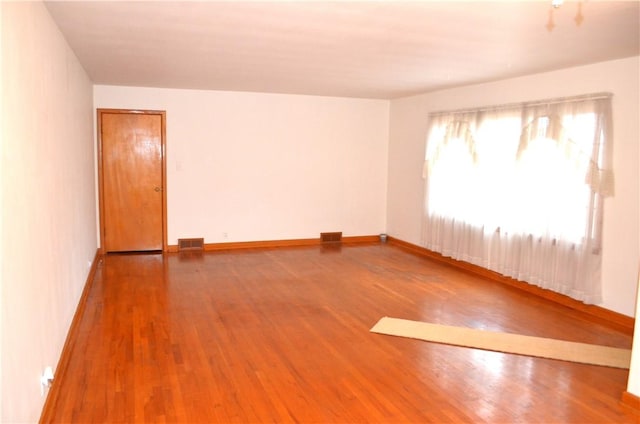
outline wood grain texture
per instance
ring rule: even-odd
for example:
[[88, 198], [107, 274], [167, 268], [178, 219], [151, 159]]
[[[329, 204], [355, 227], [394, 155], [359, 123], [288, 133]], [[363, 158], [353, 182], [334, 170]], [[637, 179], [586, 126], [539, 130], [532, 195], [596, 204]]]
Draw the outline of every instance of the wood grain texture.
[[634, 413], [638, 415], [639, 423], [640, 421], [640, 397], [637, 396], [627, 391], [624, 391], [621, 398], [621, 403], [626, 407], [631, 409]]
[[476, 275], [485, 278], [500, 282], [525, 291], [532, 294], [580, 311], [599, 320], [605, 320], [617, 326], [628, 334], [632, 336], [636, 319], [595, 305], [589, 305], [562, 294], [538, 287], [534, 285], [519, 281], [482, 267], [469, 263], [444, 256], [438, 253], [393, 237], [389, 237], [389, 243], [419, 255]]
[[102, 245], [106, 252], [162, 250], [166, 223], [166, 208], [164, 166], [164, 112], [149, 112], [110, 110], [98, 110], [100, 163], [99, 176], [101, 207], [101, 233]]
[[89, 294], [64, 379], [56, 380], [52, 389], [60, 393], [44, 422], [444, 422], [489, 422], [636, 423], [638, 418], [620, 403], [629, 371], [443, 345], [370, 333], [369, 328], [384, 315], [437, 323], [630, 348], [631, 337], [618, 329], [578, 311], [516, 289], [407, 252], [387, 243], [343, 245], [329, 250], [320, 246], [156, 255], [105, 255]]

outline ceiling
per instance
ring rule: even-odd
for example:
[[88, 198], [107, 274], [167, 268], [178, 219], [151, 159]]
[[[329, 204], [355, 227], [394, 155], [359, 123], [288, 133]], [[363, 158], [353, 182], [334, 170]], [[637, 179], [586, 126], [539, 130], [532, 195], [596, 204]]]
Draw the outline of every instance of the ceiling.
[[[555, 10], [548, 1], [462, 2], [458, 1], [377, 1], [261, 1], [183, 2], [161, 1], [97, 1], [47, 2], [47, 8], [95, 84], [285, 93], [389, 99], [456, 86], [478, 83], [632, 56], [640, 55], [640, 1], [600, 1], [566, 2]], [[547, 27], [550, 17], [555, 26], [550, 32]]]

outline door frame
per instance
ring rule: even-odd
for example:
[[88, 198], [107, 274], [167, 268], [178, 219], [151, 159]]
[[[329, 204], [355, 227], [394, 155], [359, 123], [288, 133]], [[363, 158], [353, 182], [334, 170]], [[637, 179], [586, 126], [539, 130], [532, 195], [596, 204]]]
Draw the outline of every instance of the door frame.
[[162, 197], [162, 253], [167, 252], [167, 212], [166, 167], [166, 111], [158, 110], [123, 109], [101, 108], [96, 108], [97, 130], [97, 162], [99, 205], [100, 246], [99, 249], [100, 254], [106, 254], [104, 245], [105, 235], [104, 210], [103, 161], [102, 124], [102, 113], [117, 114], [128, 114], [159, 115], [161, 118], [161, 151]]

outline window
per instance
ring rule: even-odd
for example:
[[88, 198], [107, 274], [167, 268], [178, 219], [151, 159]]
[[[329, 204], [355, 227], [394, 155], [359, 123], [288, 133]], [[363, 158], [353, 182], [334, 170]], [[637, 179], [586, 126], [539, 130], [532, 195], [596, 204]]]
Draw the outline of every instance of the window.
[[610, 95], [591, 95], [583, 97], [464, 111], [436, 113], [430, 116], [425, 167], [426, 188], [423, 239], [425, 247], [451, 257], [477, 264], [509, 276], [560, 292], [589, 303], [600, 302], [601, 229], [603, 198], [611, 194], [613, 185], [610, 167]]

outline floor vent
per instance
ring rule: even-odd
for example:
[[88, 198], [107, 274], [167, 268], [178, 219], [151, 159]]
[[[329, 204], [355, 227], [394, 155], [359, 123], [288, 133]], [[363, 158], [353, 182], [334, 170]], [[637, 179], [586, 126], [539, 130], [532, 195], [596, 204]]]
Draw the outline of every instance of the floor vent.
[[342, 232], [325, 232], [320, 234], [322, 243], [338, 243], [342, 241]]
[[196, 251], [200, 250], [200, 251], [204, 249], [204, 238], [186, 238], [182, 239], [178, 239], [178, 251]]

